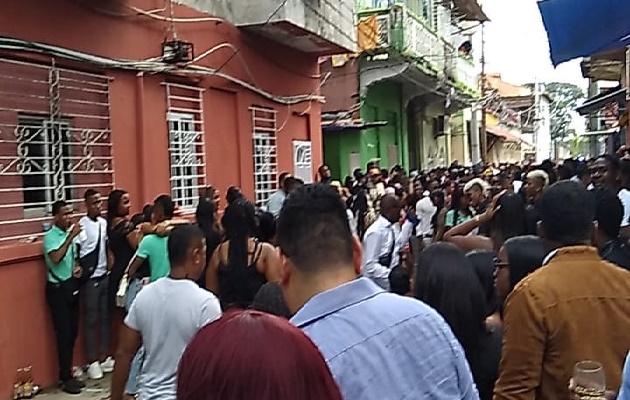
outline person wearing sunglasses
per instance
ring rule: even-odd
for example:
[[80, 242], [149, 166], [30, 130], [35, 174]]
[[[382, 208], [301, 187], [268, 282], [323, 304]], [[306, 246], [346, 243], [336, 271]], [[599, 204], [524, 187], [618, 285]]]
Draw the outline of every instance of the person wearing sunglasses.
[[541, 266], [546, 253], [541, 239], [535, 236], [519, 236], [508, 239], [500, 249], [497, 258], [495, 258], [495, 268], [494, 277], [496, 290], [499, 297], [502, 301], [506, 299], [508, 295], [521, 280], [529, 274], [533, 272]]

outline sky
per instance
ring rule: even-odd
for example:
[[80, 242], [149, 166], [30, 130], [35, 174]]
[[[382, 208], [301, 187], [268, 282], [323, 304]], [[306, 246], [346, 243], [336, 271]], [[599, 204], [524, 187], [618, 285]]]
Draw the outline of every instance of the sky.
[[486, 24], [485, 32], [486, 46], [486, 69], [488, 73], [500, 72], [504, 81], [516, 84], [530, 83], [537, 79], [541, 82], [566, 82], [575, 84], [586, 89], [587, 81], [581, 75], [579, 59], [564, 63], [554, 69], [551, 62], [546, 32], [535, 0], [484, 0], [480, 2], [491, 21]]
[[[546, 33], [537, 5], [537, 0], [481, 0], [481, 4], [490, 21], [485, 27], [486, 72], [491, 73], [500, 73], [504, 81], [516, 84], [523, 84], [537, 81], [542, 82], [563, 82], [572, 83], [586, 90], [588, 86], [588, 81], [582, 77], [580, 66], [581, 59], [577, 59], [561, 64], [556, 69], [552, 65]], [[574, 112], [571, 127], [579, 134], [583, 133], [585, 129], [584, 119]]]

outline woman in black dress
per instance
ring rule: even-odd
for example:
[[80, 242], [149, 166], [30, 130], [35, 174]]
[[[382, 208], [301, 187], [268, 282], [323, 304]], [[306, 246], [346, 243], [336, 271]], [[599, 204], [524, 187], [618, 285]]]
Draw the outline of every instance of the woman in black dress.
[[109, 299], [111, 310], [114, 310], [116, 303], [116, 295], [122, 278], [127, 267], [135, 252], [141, 238], [141, 235], [135, 230], [135, 226], [128, 220], [131, 204], [129, 194], [123, 190], [113, 190], [110, 194], [108, 198], [107, 220], [108, 224], [108, 237], [109, 247], [114, 257], [114, 261], [110, 276], [109, 289]]

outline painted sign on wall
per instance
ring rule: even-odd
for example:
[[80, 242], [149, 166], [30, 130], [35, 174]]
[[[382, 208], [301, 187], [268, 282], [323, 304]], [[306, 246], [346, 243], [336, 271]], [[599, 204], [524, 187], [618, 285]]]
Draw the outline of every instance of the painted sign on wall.
[[310, 141], [303, 141], [293, 140], [293, 154], [294, 168], [293, 175], [307, 183], [311, 183], [313, 180], [312, 157], [312, 146]]

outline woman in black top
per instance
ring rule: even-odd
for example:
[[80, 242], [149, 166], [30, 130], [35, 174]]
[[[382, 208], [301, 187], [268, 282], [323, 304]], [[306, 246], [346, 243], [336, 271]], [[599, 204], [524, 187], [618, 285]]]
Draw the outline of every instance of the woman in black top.
[[518, 283], [528, 275], [541, 267], [547, 252], [542, 241], [539, 237], [527, 235], [515, 237], [507, 240], [499, 252], [495, 264], [495, 284], [497, 293], [502, 303]]
[[484, 292], [472, 265], [461, 250], [452, 244], [438, 243], [427, 247], [421, 254], [415, 277], [414, 296], [438, 311], [450, 326], [455, 336], [462, 345], [480, 396], [480, 400], [492, 400], [494, 384], [497, 378], [501, 352], [501, 329], [489, 327], [485, 322], [487, 311]]
[[109, 247], [114, 257], [114, 261], [110, 276], [109, 291], [109, 303], [112, 311], [115, 307], [116, 294], [122, 278], [126, 269], [134, 254], [142, 236], [135, 230], [135, 226], [128, 219], [131, 204], [129, 194], [123, 190], [114, 190], [109, 194], [108, 201], [107, 215], [108, 229], [108, 241]]
[[218, 246], [213, 255], [206, 273], [206, 288], [219, 297], [224, 310], [235, 307], [242, 308], [248, 308], [252, 303], [256, 294], [262, 285], [266, 283], [279, 280], [278, 266], [279, 262], [277, 253], [274, 247], [267, 243], [262, 243], [256, 239], [257, 230], [254, 205], [241, 196], [233, 200], [226, 209], [223, 218], [223, 223], [226, 234], [226, 241]]
[[494, 252], [487, 250], [475, 250], [466, 254], [467, 259], [470, 261], [478, 278], [485, 295], [486, 307], [486, 323], [495, 326], [501, 326], [500, 302], [495, 285], [495, 262], [496, 258]]
[[[222, 241], [221, 233], [217, 230], [215, 221], [216, 207], [215, 203], [201, 198], [196, 210], [196, 220], [199, 227], [204, 234], [206, 241], [206, 265], [209, 264], [213, 254], [216, 249]], [[205, 279], [206, 268], [205, 267], [198, 281], [199, 287], [206, 288]]]

